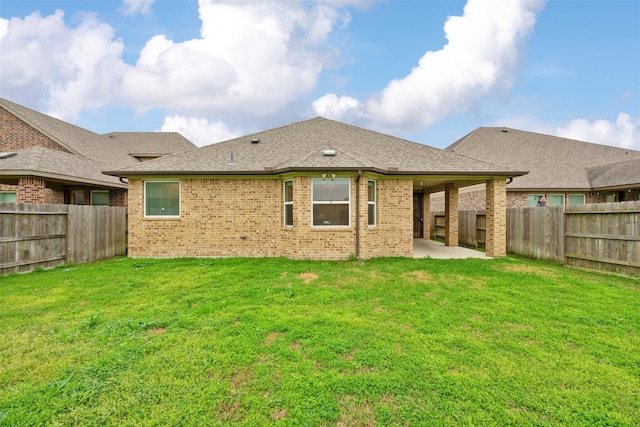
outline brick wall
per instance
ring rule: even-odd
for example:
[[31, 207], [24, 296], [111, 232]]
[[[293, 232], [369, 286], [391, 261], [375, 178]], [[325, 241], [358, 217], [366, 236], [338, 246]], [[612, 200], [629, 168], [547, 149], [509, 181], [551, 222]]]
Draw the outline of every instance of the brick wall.
[[[133, 257], [230, 256], [260, 257], [265, 256], [282, 256], [297, 259], [346, 259], [355, 254], [356, 226], [356, 176], [351, 176], [351, 226], [343, 228], [311, 227], [311, 176], [297, 176], [293, 178], [293, 205], [294, 227], [283, 226], [283, 180], [277, 177], [217, 179], [183, 179], [180, 184], [180, 218], [144, 218], [143, 180], [129, 180], [129, 197], [132, 202], [129, 206], [129, 255]], [[412, 255], [412, 182], [408, 180], [377, 180], [377, 224], [374, 228], [367, 225], [367, 179], [364, 175], [360, 181], [360, 257]]]
[[362, 217], [360, 253], [360, 257], [364, 259], [375, 257], [406, 256], [410, 258], [413, 254], [413, 181], [405, 179], [382, 179], [376, 180], [376, 193], [377, 198], [376, 205], [376, 226], [368, 227], [367, 204], [367, 179], [364, 175], [361, 180], [361, 207], [360, 211]]
[[34, 128], [30, 126], [4, 109], [0, 107], [0, 151], [9, 151], [22, 149], [32, 147], [42, 147], [64, 152], [69, 153], [69, 151], [65, 149], [57, 143]]
[[109, 191], [109, 206], [127, 207], [128, 201], [128, 195], [126, 189], [113, 189]]
[[45, 204], [60, 204], [64, 203], [64, 194], [62, 190], [47, 189], [45, 180], [40, 178], [25, 177], [19, 179], [19, 183], [16, 189], [16, 203]]
[[487, 181], [486, 186], [486, 255], [490, 257], [502, 257], [506, 256], [506, 210], [507, 206], [506, 179], [499, 179]]

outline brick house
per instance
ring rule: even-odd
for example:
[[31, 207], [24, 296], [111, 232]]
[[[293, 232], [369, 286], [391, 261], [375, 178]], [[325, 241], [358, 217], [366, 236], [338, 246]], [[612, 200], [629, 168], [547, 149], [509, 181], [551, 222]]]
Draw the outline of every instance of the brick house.
[[[529, 170], [527, 175], [514, 178], [507, 183], [507, 207], [535, 207], [543, 194], [551, 205], [582, 204], [640, 200], [640, 151], [591, 143], [553, 136], [501, 127], [481, 127], [444, 149], [450, 152], [500, 164], [519, 170]], [[460, 190], [459, 203], [461, 210], [484, 209], [485, 187], [481, 184]], [[432, 195], [431, 206], [433, 211], [444, 211], [444, 193]]]
[[346, 259], [352, 256], [363, 258], [413, 255], [413, 238], [422, 238], [429, 229], [429, 193], [444, 190], [448, 201], [446, 208], [446, 245], [458, 246], [457, 196], [459, 187], [482, 183], [487, 185], [487, 255], [497, 257], [506, 255], [506, 179], [526, 173], [323, 118], [316, 118], [112, 171], [104, 173], [127, 178], [129, 183], [129, 219], [128, 250], [131, 257], [173, 257], [262, 256], [307, 259]]
[[143, 132], [117, 132], [101, 135], [0, 98], [0, 202], [67, 204], [85, 204], [119, 206], [127, 206], [127, 183], [115, 177], [103, 174], [101, 170], [125, 167], [146, 160], [195, 148], [192, 143], [177, 133]]

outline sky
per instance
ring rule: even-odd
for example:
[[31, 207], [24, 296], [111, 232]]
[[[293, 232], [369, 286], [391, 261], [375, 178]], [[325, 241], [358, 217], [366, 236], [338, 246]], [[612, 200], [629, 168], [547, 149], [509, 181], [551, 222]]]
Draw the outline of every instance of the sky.
[[98, 133], [117, 131], [176, 131], [201, 146], [319, 116], [375, 130], [442, 149], [479, 127], [500, 126], [640, 150], [640, 0], [243, 0], [0, 0], [0, 96]]

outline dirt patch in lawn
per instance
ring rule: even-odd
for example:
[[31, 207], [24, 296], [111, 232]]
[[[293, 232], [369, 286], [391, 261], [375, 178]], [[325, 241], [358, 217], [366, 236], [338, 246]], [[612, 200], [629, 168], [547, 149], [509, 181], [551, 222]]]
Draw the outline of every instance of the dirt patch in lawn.
[[337, 427], [357, 426], [370, 427], [376, 425], [376, 419], [373, 406], [368, 399], [363, 399], [361, 400], [353, 396], [346, 396], [339, 402], [341, 409], [340, 416], [336, 423]]
[[403, 276], [406, 277], [411, 276], [415, 277], [418, 281], [423, 282], [429, 282], [433, 281], [433, 276], [426, 272], [421, 270], [416, 270], [418, 271], [412, 271], [404, 274]]
[[552, 271], [541, 268], [535, 266], [523, 265], [513, 265], [511, 266], [504, 266], [504, 270], [512, 272], [535, 273], [543, 276], [552, 277], [558, 276]]
[[304, 280], [304, 284], [309, 284], [311, 283], [318, 278], [317, 274], [312, 272], [308, 272], [306, 273], [301, 273], [297, 275], [297, 278]]
[[166, 332], [166, 328], [162, 327], [156, 327], [158, 328], [154, 328], [147, 330], [147, 335], [160, 335], [165, 333]]
[[277, 339], [283, 337], [284, 335], [284, 333], [278, 332], [271, 332], [266, 336], [265, 341], [264, 343], [267, 345], [273, 344]]
[[286, 409], [282, 408], [278, 408], [274, 410], [271, 415], [271, 419], [275, 421], [279, 420], [283, 418], [287, 415], [287, 413]]

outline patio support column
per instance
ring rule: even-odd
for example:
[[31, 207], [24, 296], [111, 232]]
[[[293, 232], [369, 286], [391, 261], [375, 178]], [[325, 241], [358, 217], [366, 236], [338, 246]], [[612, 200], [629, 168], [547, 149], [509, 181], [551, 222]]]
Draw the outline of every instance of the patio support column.
[[458, 189], [454, 188], [453, 184], [445, 184], [445, 245], [457, 247], [459, 245], [458, 222]]
[[423, 238], [427, 239], [431, 239], [431, 224], [430, 201], [430, 193], [424, 193], [423, 198], [423, 210], [422, 214], [423, 220]]
[[486, 182], [486, 255], [490, 257], [506, 257], [506, 179], [497, 179], [495, 180], [490, 180]]

